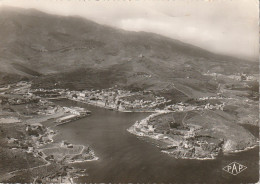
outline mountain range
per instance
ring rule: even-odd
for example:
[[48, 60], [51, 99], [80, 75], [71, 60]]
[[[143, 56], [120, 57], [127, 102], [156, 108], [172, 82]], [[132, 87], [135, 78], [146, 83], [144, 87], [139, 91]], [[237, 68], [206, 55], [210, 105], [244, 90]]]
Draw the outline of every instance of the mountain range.
[[0, 83], [3, 84], [13, 82], [19, 80], [33, 80], [33, 87], [54, 88], [68, 88], [77, 90], [99, 88], [107, 88], [115, 86], [122, 88], [133, 90], [150, 90], [168, 96], [173, 96], [179, 100], [184, 99], [205, 96], [205, 94], [216, 93], [218, 84], [211, 76], [203, 75], [206, 73], [217, 73], [227, 75], [238, 73], [258, 73], [258, 63], [216, 54], [202, 49], [198, 47], [156, 34], [144, 32], [132, 32], [98, 24], [94, 22], [80, 17], [51, 15], [32, 9], [22, 9], [7, 7], [2, 7], [0, 10], [0, 65]]

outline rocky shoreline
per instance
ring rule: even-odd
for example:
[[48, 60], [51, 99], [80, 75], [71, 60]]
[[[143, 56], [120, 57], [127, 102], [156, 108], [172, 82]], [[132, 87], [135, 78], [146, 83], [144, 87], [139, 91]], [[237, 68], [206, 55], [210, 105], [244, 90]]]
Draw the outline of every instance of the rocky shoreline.
[[[201, 160], [214, 159], [221, 153], [225, 154], [247, 150], [256, 146], [257, 139], [235, 122], [239, 120], [227, 113], [226, 108], [250, 103], [254, 104], [252, 100], [237, 99], [226, 97], [220, 95], [213, 97], [204, 97], [188, 103], [172, 103], [164, 98], [157, 96], [150, 92], [132, 92], [115, 89], [107, 89], [95, 91], [71, 91], [59, 89], [48, 90], [40, 89], [31, 89], [31, 84], [26, 82], [20, 82], [20, 83], [9, 85], [5, 92], [1, 93], [0, 97], [1, 110], [0, 127], [4, 133], [5, 131], [13, 133], [17, 131], [25, 137], [15, 137], [17, 133], [12, 137], [8, 137], [3, 134], [1, 138], [3, 148], [8, 143], [18, 144], [15, 147], [5, 148], [4, 158], [11, 152], [19, 155], [24, 154], [34, 156], [29, 159], [36, 159], [34, 167], [25, 168], [22, 164], [18, 170], [10, 166], [10, 173], [0, 173], [2, 181], [13, 181], [17, 177], [23, 176], [30, 171], [35, 180], [44, 182], [57, 181], [61, 181], [72, 182], [74, 177], [85, 175], [82, 171], [71, 167], [71, 164], [97, 160], [98, 159], [90, 148], [79, 145], [74, 145], [65, 141], [56, 143], [53, 138], [57, 134], [49, 127], [58, 126], [73, 121], [76, 119], [88, 116], [91, 112], [78, 107], [61, 107], [47, 100], [52, 99], [63, 98], [104, 108], [111, 110], [123, 112], [149, 112], [153, 114], [136, 123], [127, 130], [127, 131], [140, 137], [146, 137], [152, 140], [156, 140], [161, 151], [169, 155], [179, 159], [196, 159]], [[21, 129], [16, 128], [12, 130], [10, 127], [14, 125], [19, 125]], [[46, 129], [42, 124], [48, 124]], [[43, 168], [49, 168], [47, 173]], [[249, 119], [243, 117], [243, 121]], [[230, 137], [231, 133], [234, 137]]]
[[[38, 166], [30, 169], [39, 170], [37, 178], [37, 182], [43, 182], [60, 180], [65, 181], [73, 181], [73, 175], [77, 175], [79, 170], [72, 167], [69, 165], [76, 163], [80, 163], [88, 161], [94, 161], [99, 159], [96, 157], [93, 150], [88, 147], [81, 145], [77, 145], [71, 144], [65, 141], [61, 143], [55, 141], [54, 137], [58, 134], [52, 130], [41, 125], [31, 125], [27, 125], [24, 132], [26, 137], [23, 139], [11, 138], [7, 138], [8, 145], [8, 149], [9, 149], [31, 155], [36, 158], [43, 161], [44, 164]], [[26, 173], [27, 169], [20, 170], [15, 170], [6, 174], [1, 176], [1, 178], [7, 178], [11, 179], [12, 177], [16, 177], [25, 173]], [[49, 172], [42, 172], [41, 169], [45, 167], [53, 167], [57, 168]], [[60, 170], [63, 168], [62, 176], [60, 176]], [[35, 178], [34, 174], [31, 175]], [[9, 178], [8, 176], [13, 176]], [[0, 125], [1, 127], [4, 125]]]
[[[245, 146], [241, 149], [235, 149], [234, 147], [227, 149], [226, 146], [230, 141], [229, 137], [223, 139], [215, 133], [211, 136], [213, 134], [204, 135], [200, 132], [204, 131], [202, 127], [196, 126], [189, 124], [185, 126], [181, 125], [176, 126], [176, 122], [174, 128], [170, 128], [164, 126], [160, 133], [158, 130], [158, 125], [156, 128], [156, 124], [152, 124], [151, 122], [159, 119], [158, 117], [168, 116], [173, 112], [161, 112], [159, 113], [155, 113], [140, 121], [136, 121], [134, 125], [127, 129], [127, 131], [137, 136], [142, 137], [146, 137], [152, 141], [155, 140], [161, 143], [156, 147], [159, 147], [163, 153], [165, 153], [178, 159], [192, 159], [203, 160], [216, 159], [219, 154], [226, 154], [239, 152], [244, 151], [255, 148], [257, 146], [257, 139], [252, 139], [248, 146]], [[187, 117], [187, 113], [183, 118]], [[164, 121], [168, 121], [165, 118]]]
[[[1, 134], [0, 135], [1, 163], [5, 164], [5, 168], [0, 168], [0, 181], [5, 182], [20, 181], [36, 183], [58, 182], [73, 183], [73, 178], [87, 174], [79, 169], [72, 167], [74, 163], [80, 163], [88, 161], [94, 161], [99, 159], [95, 155], [93, 150], [86, 146], [82, 145], [75, 145], [66, 141], [58, 142], [54, 138], [59, 134], [51, 128], [55, 126], [70, 122], [76, 119], [82, 118], [90, 115], [90, 112], [82, 108], [66, 107], [60, 107], [42, 97], [37, 96], [30, 92], [30, 83], [27, 82], [10, 85], [6, 92], [0, 94], [0, 106], [1, 110], [0, 127]], [[16, 166], [9, 161], [16, 158], [20, 158]]]
[[[159, 147], [162, 151], [176, 158], [187, 159], [195, 159], [202, 160], [215, 159], [219, 154], [224, 153], [224, 154], [229, 153], [242, 151], [250, 149], [255, 147], [255, 140], [249, 140], [248, 145], [238, 149], [230, 148], [224, 149], [227, 147], [228, 139], [221, 138], [221, 136], [216, 136], [219, 138], [211, 137], [209, 133], [207, 136], [201, 135], [204, 137], [202, 141], [194, 135], [197, 130], [203, 129], [204, 125], [200, 126], [196, 126], [196, 124], [190, 124], [185, 127], [181, 127], [181, 130], [184, 135], [180, 136], [177, 135], [173, 136], [169, 136], [164, 133], [160, 134], [153, 132], [151, 126], [144, 131], [140, 131], [140, 127], [137, 126], [143, 122], [152, 117], [159, 115], [170, 113], [175, 113], [200, 112], [210, 111], [213, 115], [215, 111], [219, 111], [227, 116], [224, 112], [225, 106], [229, 104], [234, 99], [229, 97], [224, 97], [220, 96], [199, 98], [196, 103], [200, 103], [203, 105], [191, 105], [182, 103], [174, 104], [169, 104], [162, 109], [145, 110], [145, 108], [142, 110], [138, 109], [126, 110], [123, 108], [119, 108], [112, 103], [108, 105], [104, 102], [96, 100], [88, 100], [88, 98], [77, 97], [67, 96], [68, 99], [75, 101], [92, 105], [111, 110], [122, 112], [149, 112], [153, 114], [138, 123], [137, 121], [133, 126], [128, 129], [129, 132], [138, 136], [145, 136], [152, 139], [157, 140], [168, 146]], [[220, 101], [216, 104], [204, 103], [204, 101]], [[131, 93], [128, 93], [128, 96], [131, 96]], [[121, 99], [116, 96], [115, 98]], [[81, 94], [78, 91], [77, 94]], [[214, 126], [211, 127], [214, 129]], [[180, 137], [182, 137], [180, 141]]]

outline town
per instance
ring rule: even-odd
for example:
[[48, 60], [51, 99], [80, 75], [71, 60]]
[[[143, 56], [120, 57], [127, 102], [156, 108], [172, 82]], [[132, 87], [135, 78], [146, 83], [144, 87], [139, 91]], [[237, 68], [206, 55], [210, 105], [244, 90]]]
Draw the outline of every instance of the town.
[[[80, 91], [65, 89], [54, 89], [32, 88], [31, 82], [21, 81], [0, 88], [0, 103], [2, 111], [0, 118], [3, 144], [1, 144], [5, 154], [14, 154], [18, 155], [29, 154], [37, 164], [31, 167], [40, 175], [33, 174], [35, 181], [44, 182], [66, 181], [71, 182], [72, 178], [84, 175], [84, 171], [78, 170], [70, 166], [70, 164], [87, 161], [93, 161], [98, 159], [91, 148], [81, 145], [74, 145], [64, 140], [61, 142], [55, 142], [54, 137], [58, 134], [51, 127], [59, 126], [91, 115], [91, 112], [87, 109], [75, 106], [61, 106], [56, 104], [55, 101], [65, 99], [88, 104], [104, 108], [115, 111], [126, 112], [148, 112], [153, 114], [142, 120], [136, 122], [127, 131], [140, 137], [147, 137], [151, 142], [155, 142], [162, 152], [179, 159], [214, 159], [221, 153], [243, 150], [256, 146], [257, 139], [248, 133], [243, 131], [239, 125], [233, 125], [232, 134], [221, 132], [223, 127], [231, 121], [237, 122], [242, 124], [248, 122], [253, 125], [257, 125], [257, 113], [251, 109], [258, 104], [255, 98], [257, 94], [244, 97], [245, 93], [239, 92], [236, 96], [228, 85], [223, 85], [219, 87], [219, 92], [213, 96], [207, 96], [190, 99], [184, 102], [173, 103], [172, 100], [156, 94], [149, 90], [133, 92], [115, 87], [114, 88], [85, 90]], [[14, 178], [24, 173], [28, 169], [22, 168], [0, 176], [7, 179]], [[17, 137], [17, 133], [13, 134], [11, 129], [14, 124], [16, 127], [16, 131], [22, 132], [22, 137]], [[247, 83], [249, 79], [239, 80], [243, 84], [242, 87], [248, 88]], [[251, 116], [244, 116], [241, 112], [251, 111]], [[240, 112], [230, 112], [231, 107], [240, 107], [235, 110]], [[239, 114], [239, 117], [231, 116], [227, 113], [234, 113]], [[53, 172], [47, 172], [45, 168], [54, 168]], [[235, 77], [230, 80], [237, 80]], [[252, 108], [248, 108], [249, 103]], [[233, 137], [229, 135], [237, 135]]]

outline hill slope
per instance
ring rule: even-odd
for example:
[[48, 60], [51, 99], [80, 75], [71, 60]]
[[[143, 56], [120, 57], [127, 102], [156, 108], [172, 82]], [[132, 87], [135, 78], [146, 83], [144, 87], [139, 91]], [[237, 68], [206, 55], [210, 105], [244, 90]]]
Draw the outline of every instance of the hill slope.
[[0, 53], [1, 73], [33, 78], [36, 84], [47, 87], [53, 87], [54, 84], [59, 87], [68, 87], [73, 89], [96, 88], [104, 88], [118, 85], [124, 88], [128, 88], [137, 90], [142, 89], [147, 89], [157, 91], [164, 89], [172, 94], [181, 93], [183, 97], [187, 97], [202, 96], [206, 93], [216, 93], [217, 84], [212, 77], [202, 75], [207, 72], [213, 72], [225, 74], [231, 74], [239, 72], [249, 72], [258, 73], [257, 63], [248, 62], [241, 60], [214, 54], [194, 46], [190, 45], [158, 35], [144, 32], [130, 32], [117, 29], [95, 23], [79, 17], [69, 17], [46, 14], [35, 10], [16, 9], [8, 7], [5, 7], [0, 10], [0, 23], [1, 27], [0, 32]]

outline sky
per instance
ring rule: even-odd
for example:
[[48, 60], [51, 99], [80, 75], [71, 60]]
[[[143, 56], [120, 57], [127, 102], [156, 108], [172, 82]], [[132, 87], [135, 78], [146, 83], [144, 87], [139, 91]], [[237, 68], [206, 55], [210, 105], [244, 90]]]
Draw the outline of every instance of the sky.
[[0, 0], [0, 6], [11, 6], [25, 8], [34, 8], [47, 13], [63, 15], [68, 16], [73, 15], [81, 16], [99, 23], [131, 31], [142, 31], [151, 32], [159, 34], [188, 43], [192, 44], [216, 53], [254, 60], [258, 60], [259, 48], [259, 32], [258, 27], [259, 7], [258, 0]]

